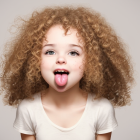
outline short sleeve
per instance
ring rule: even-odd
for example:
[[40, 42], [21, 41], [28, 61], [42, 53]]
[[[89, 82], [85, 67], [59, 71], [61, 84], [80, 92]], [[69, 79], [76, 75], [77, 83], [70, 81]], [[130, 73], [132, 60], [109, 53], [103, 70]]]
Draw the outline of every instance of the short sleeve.
[[25, 134], [34, 135], [35, 133], [33, 128], [33, 124], [31, 119], [31, 115], [29, 109], [27, 109], [25, 103], [23, 103], [19, 104], [19, 105], [16, 112], [16, 118], [13, 125], [14, 128], [21, 133]]
[[115, 111], [111, 103], [106, 99], [104, 99], [103, 102], [104, 104], [101, 105], [99, 110], [98, 115], [96, 129], [96, 133], [98, 134], [102, 134], [112, 132], [118, 125], [115, 115]]

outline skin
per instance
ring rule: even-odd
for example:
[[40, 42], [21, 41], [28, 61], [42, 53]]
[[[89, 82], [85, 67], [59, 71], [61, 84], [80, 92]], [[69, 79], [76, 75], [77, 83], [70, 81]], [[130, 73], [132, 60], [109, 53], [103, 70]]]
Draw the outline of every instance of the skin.
[[[108, 133], [102, 134], [97, 134], [97, 136], [96, 140], [111, 140], [111, 136], [112, 132]], [[21, 136], [22, 140], [36, 140], [35, 137], [36, 136], [31, 135], [21, 134]]]
[[[60, 26], [62, 25], [56, 25], [52, 27], [51, 27], [46, 34], [46, 38], [43, 42], [43, 46], [41, 56], [41, 66], [40, 64], [41, 72], [42, 76], [47, 83], [49, 84], [49, 88], [45, 91], [41, 91], [46, 93], [47, 94], [42, 94], [42, 104], [48, 106], [53, 109], [57, 109], [65, 111], [66, 110], [83, 106], [86, 102], [87, 96], [83, 96], [83, 92], [79, 87], [79, 82], [83, 75], [83, 69], [84, 67], [83, 62], [85, 54], [84, 53], [83, 43], [78, 39], [81, 39], [77, 36], [77, 32], [76, 30], [71, 28], [68, 32], [66, 36], [64, 33], [64, 29]], [[62, 68], [67, 69], [70, 73], [68, 76], [68, 80], [66, 85], [62, 87], [59, 87], [55, 82], [55, 76], [53, 72], [56, 68]], [[111, 136], [111, 131], [110, 133], [102, 134], [98, 134], [96, 140], [110, 140]], [[35, 136], [31, 135], [21, 134], [21, 136], [22, 140], [35, 140]], [[76, 54], [78, 53], [79, 55]]]
[[[41, 57], [41, 65], [40, 67], [42, 76], [49, 85], [49, 87], [46, 92], [45, 96], [42, 97], [42, 101], [45, 106], [47, 102], [48, 104], [58, 108], [60, 109], [64, 108], [66, 109], [75, 107], [81, 104], [83, 104], [83, 100], [85, 100], [85, 97], [83, 97], [81, 89], [79, 87], [79, 82], [83, 75], [83, 68], [84, 68], [83, 64], [83, 60], [85, 55], [83, 49], [84, 49], [82, 43], [79, 43], [79, 39], [81, 39], [76, 36], [77, 31], [73, 29], [70, 29], [67, 34], [67, 35], [64, 34], [64, 30], [60, 25], [56, 25], [52, 27], [51, 27], [47, 33], [46, 34], [46, 40], [43, 41], [43, 47]], [[56, 68], [62, 68], [66, 69], [70, 72], [68, 76], [68, 80], [66, 85], [62, 87], [58, 86], [55, 82], [55, 76], [53, 72]], [[46, 53], [49, 49], [51, 52]], [[79, 55], [75, 54], [77, 52]], [[76, 46], [81, 46], [81, 49], [80, 47]]]
[[97, 136], [96, 140], [111, 140], [111, 136], [112, 132], [108, 133], [102, 134], [97, 134]]
[[36, 140], [35, 136], [34, 135], [30, 135], [22, 134], [21, 132], [21, 139], [24, 140]]

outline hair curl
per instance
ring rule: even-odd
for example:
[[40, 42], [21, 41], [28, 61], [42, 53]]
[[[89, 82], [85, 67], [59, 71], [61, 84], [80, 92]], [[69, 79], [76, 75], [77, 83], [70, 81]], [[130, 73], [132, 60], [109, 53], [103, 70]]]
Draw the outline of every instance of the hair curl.
[[10, 43], [6, 48], [4, 52], [4, 60], [1, 61], [1, 65], [3, 68], [3, 72], [1, 75], [1, 93], [5, 92], [4, 100], [6, 104], [13, 106], [18, 104], [22, 100], [26, 98], [32, 98], [32, 95], [40, 91], [48, 88], [49, 86], [41, 76], [40, 67], [42, 44], [44, 38], [47, 31], [54, 25], [60, 24], [64, 29], [66, 33], [71, 28], [77, 29], [78, 33], [82, 38], [84, 42], [85, 56], [86, 54], [85, 62], [85, 66], [83, 78], [80, 81], [80, 88], [84, 91], [96, 94], [96, 99], [103, 97], [107, 98], [112, 103], [114, 107], [121, 106], [130, 105], [131, 98], [130, 93], [130, 88], [134, 82], [133, 73], [133, 68], [130, 61], [130, 56], [126, 50], [126, 46], [120, 38], [116, 34], [114, 31], [100, 14], [89, 8], [79, 7], [72, 7], [66, 6], [64, 7], [48, 7], [40, 12], [34, 12], [31, 17], [27, 20], [22, 20], [22, 24], [18, 28], [19, 33]]

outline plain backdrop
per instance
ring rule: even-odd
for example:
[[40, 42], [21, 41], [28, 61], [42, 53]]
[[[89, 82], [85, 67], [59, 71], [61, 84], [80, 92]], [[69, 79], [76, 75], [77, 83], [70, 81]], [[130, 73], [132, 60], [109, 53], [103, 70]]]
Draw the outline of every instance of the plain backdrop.
[[[67, 5], [73, 5], [88, 6], [94, 9], [102, 14], [115, 30], [116, 32], [124, 41], [129, 47], [129, 52], [131, 55], [134, 66], [135, 72], [136, 86], [131, 90], [132, 96], [132, 100], [131, 106], [127, 106], [120, 108], [115, 109], [115, 112], [118, 123], [117, 129], [113, 131], [111, 139], [114, 140], [139, 140], [140, 134], [140, 108], [139, 110], [140, 104], [140, 74], [139, 76], [140, 69], [140, 65], [139, 61], [140, 57], [140, 6], [140, 0], [0, 0], [0, 54], [2, 54], [2, 50], [4, 47], [4, 45], [11, 37], [9, 30], [11, 26], [14, 22], [14, 19], [19, 16], [23, 17], [30, 16], [34, 10], [38, 10], [47, 6], [51, 6], [60, 5], [58, 6]], [[20, 140], [20, 134], [13, 129], [13, 124], [15, 117], [16, 113], [16, 109], [8, 106], [4, 106], [2, 100], [2, 96], [0, 96], [0, 140]]]

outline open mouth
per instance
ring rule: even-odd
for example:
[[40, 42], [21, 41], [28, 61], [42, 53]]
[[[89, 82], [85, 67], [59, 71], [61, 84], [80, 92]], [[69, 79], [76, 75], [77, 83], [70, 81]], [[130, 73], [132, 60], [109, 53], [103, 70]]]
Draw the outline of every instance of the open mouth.
[[54, 72], [55, 76], [57, 74], [62, 74], [60, 75], [65, 74], [69, 75], [69, 72], [59, 72], [58, 71]]

